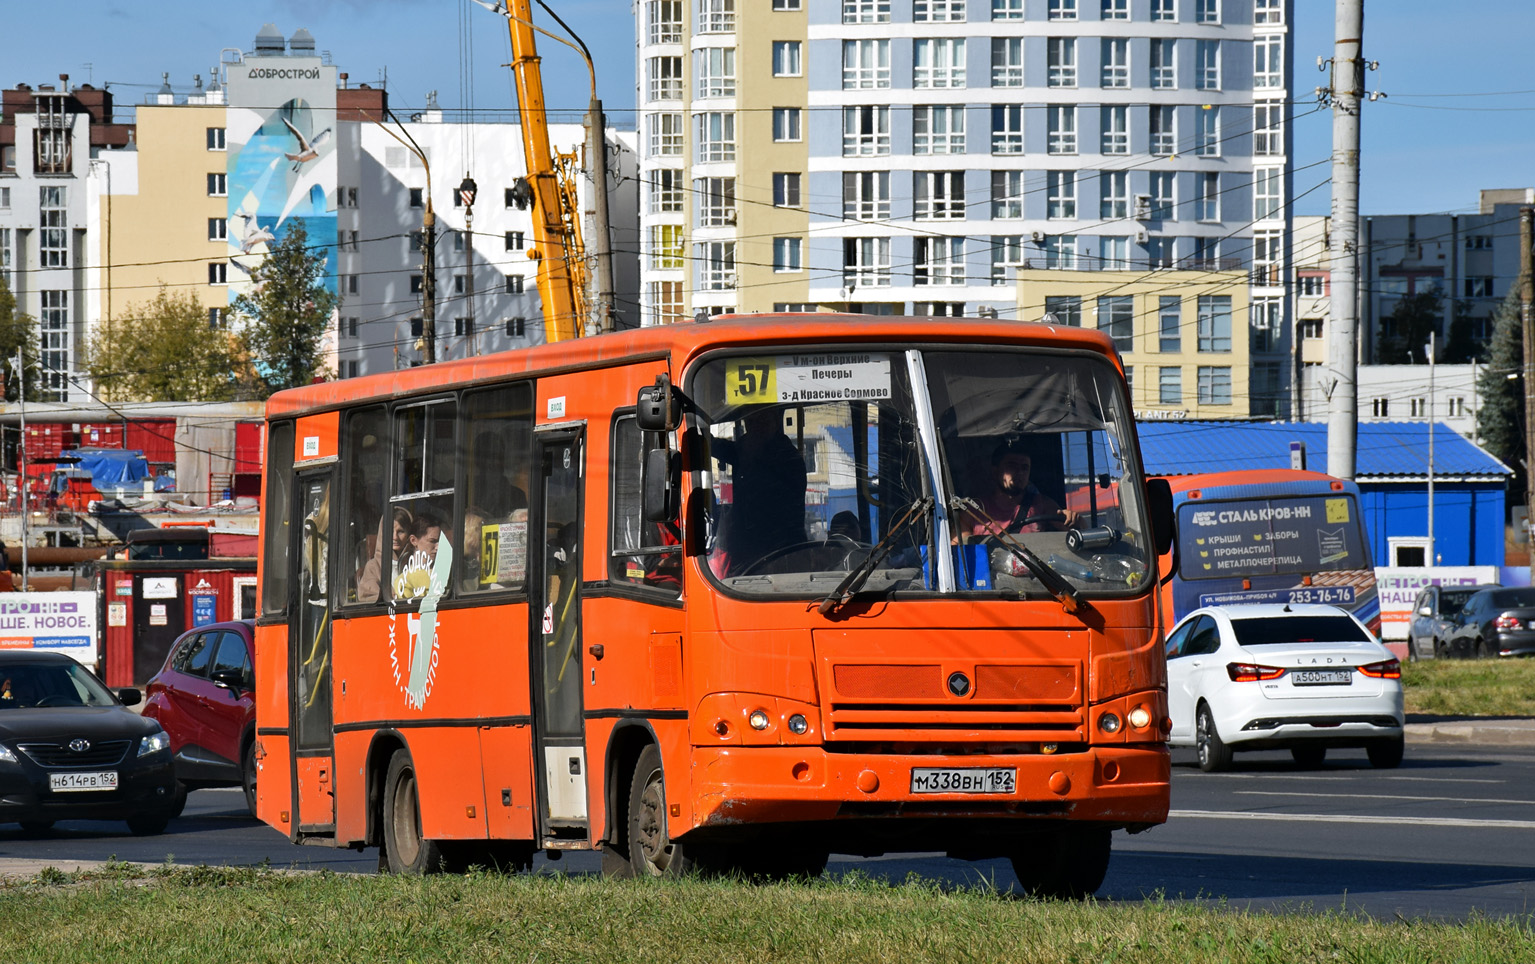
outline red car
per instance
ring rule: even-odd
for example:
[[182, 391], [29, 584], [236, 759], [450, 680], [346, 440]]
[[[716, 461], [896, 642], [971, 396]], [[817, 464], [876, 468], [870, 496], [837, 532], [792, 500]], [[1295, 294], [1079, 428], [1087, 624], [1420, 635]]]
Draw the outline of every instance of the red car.
[[202, 788], [242, 786], [251, 815], [256, 813], [254, 742], [255, 731], [252, 620], [208, 624], [189, 631], [176, 640], [161, 671], [148, 684], [144, 716], [157, 720], [170, 737], [175, 773], [178, 780], [178, 813], [188, 791]]

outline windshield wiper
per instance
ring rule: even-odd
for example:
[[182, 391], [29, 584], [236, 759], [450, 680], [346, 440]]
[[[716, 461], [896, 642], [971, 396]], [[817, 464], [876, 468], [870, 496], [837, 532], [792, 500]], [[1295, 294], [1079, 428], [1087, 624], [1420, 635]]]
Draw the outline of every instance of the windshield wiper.
[[1022, 562], [1049, 593], [1061, 603], [1066, 612], [1075, 613], [1083, 604], [1079, 591], [1068, 582], [1063, 576], [1041, 559], [1004, 527], [998, 525], [975, 500], [963, 497], [955, 497], [950, 504], [951, 511], [958, 517], [960, 510], [969, 509], [989, 525], [1000, 529], [994, 535], [1010, 553]]
[[824, 615], [831, 613], [852, 599], [867, 581], [878, 566], [894, 547], [897, 538], [914, 523], [924, 518], [934, 504], [933, 498], [925, 496], [912, 503], [871, 549], [865, 560], [852, 570], [819, 605], [819, 612]]

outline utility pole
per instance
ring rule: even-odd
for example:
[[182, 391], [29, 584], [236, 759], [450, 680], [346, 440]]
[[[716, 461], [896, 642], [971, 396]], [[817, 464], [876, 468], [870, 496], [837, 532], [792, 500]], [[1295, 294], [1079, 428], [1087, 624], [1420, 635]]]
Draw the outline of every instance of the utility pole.
[[597, 333], [609, 333], [615, 329], [614, 289], [615, 285], [612, 264], [608, 196], [605, 124], [601, 100], [595, 96], [595, 90], [591, 98], [585, 124], [588, 142], [588, 164], [592, 174], [594, 207], [592, 248], [596, 266], [596, 296], [593, 302]]
[[1332, 189], [1331, 227], [1333, 240], [1329, 336], [1329, 365], [1334, 382], [1328, 412], [1328, 474], [1345, 480], [1355, 478], [1357, 428], [1358, 288], [1359, 231], [1358, 214], [1360, 126], [1364, 65], [1361, 54], [1363, 23], [1363, 0], [1335, 0], [1335, 44], [1330, 92], [1333, 120]]
[[1430, 329], [1427, 350], [1429, 373], [1428, 412], [1428, 451], [1427, 484], [1428, 511], [1427, 524], [1428, 551], [1426, 557], [1428, 566], [1437, 565], [1435, 535], [1435, 410], [1436, 406], [1435, 387], [1435, 368], [1437, 352], [1436, 332]]
[[1531, 238], [1535, 229], [1535, 208], [1526, 206], [1520, 208], [1520, 317], [1522, 329], [1523, 359], [1522, 369], [1525, 398], [1525, 446], [1526, 508], [1533, 513], [1527, 517], [1526, 528], [1530, 532], [1530, 522], [1535, 520], [1535, 464], [1532, 460], [1535, 450], [1535, 392], [1531, 390], [1535, 383], [1535, 266], [1531, 266], [1535, 251], [1535, 241]]
[[477, 195], [477, 184], [467, 172], [458, 189], [461, 202], [465, 209], [465, 250], [466, 266], [465, 293], [467, 310], [466, 329], [464, 335], [468, 342], [465, 347], [465, 357], [479, 354], [477, 334], [475, 330], [474, 277], [474, 233], [472, 229], [473, 219], [472, 208]]
[[20, 527], [21, 549], [21, 589], [25, 592], [29, 587], [28, 552], [29, 530], [28, 481], [27, 475], [26, 442], [25, 377], [23, 349], [18, 345], [16, 357], [20, 430], [18, 487], [20, 491], [20, 503], [21, 523]]
[[424, 363], [431, 364], [436, 362], [436, 283], [435, 260], [436, 229], [435, 216], [430, 195], [430, 182], [428, 174], [428, 191], [424, 202], [423, 233], [422, 294], [423, 326], [421, 342]]

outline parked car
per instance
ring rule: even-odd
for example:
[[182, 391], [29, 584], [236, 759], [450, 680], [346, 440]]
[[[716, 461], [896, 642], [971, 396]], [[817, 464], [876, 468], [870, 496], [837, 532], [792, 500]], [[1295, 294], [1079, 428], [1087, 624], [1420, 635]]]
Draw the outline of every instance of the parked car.
[[85, 666], [63, 654], [32, 650], [0, 651], [0, 821], [18, 823], [29, 833], [45, 833], [58, 819], [125, 820], [134, 835], [161, 834], [172, 815], [175, 785], [168, 737], [156, 720], [143, 718], [126, 707], [140, 702], [140, 691], [131, 688], [112, 693]]
[[1364, 747], [1374, 767], [1398, 767], [1404, 750], [1404, 714], [1399, 661], [1349, 612], [1327, 605], [1252, 605], [1202, 608], [1187, 615], [1167, 637], [1169, 711], [1172, 719], [1171, 744], [1197, 747], [1199, 764], [1206, 772], [1228, 768], [1235, 750], [1288, 749], [1301, 766], [1318, 766], [1331, 748]]
[[1414, 612], [1409, 625], [1407, 645], [1409, 659], [1432, 658], [1443, 658], [1448, 655], [1447, 645], [1454, 618], [1473, 594], [1484, 589], [1501, 587], [1494, 584], [1470, 586], [1426, 586], [1414, 602]]
[[144, 716], [157, 720], [169, 735], [179, 789], [178, 804], [184, 806], [187, 791], [215, 787], [243, 787], [249, 813], [256, 813], [254, 741], [255, 729], [252, 620], [210, 624], [186, 632], [173, 643], [163, 669], [149, 682]]
[[1450, 655], [1463, 658], [1509, 657], [1535, 655], [1535, 588], [1491, 588], [1474, 593], [1451, 622], [1447, 642]]

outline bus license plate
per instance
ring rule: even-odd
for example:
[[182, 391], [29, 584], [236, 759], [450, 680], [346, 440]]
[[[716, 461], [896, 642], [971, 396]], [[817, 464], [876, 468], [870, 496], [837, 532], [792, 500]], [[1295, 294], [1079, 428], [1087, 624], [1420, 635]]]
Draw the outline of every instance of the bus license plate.
[[1016, 786], [1016, 770], [1012, 768], [914, 768], [911, 772], [911, 793], [918, 794], [956, 793], [963, 794], [1014, 794]]
[[1294, 671], [1294, 685], [1349, 685], [1352, 680], [1352, 670], [1346, 669], [1330, 670]]
[[50, 789], [55, 792], [95, 791], [115, 790], [118, 786], [118, 773], [114, 771], [103, 771], [101, 772], [75, 773], [53, 773], [49, 775]]

